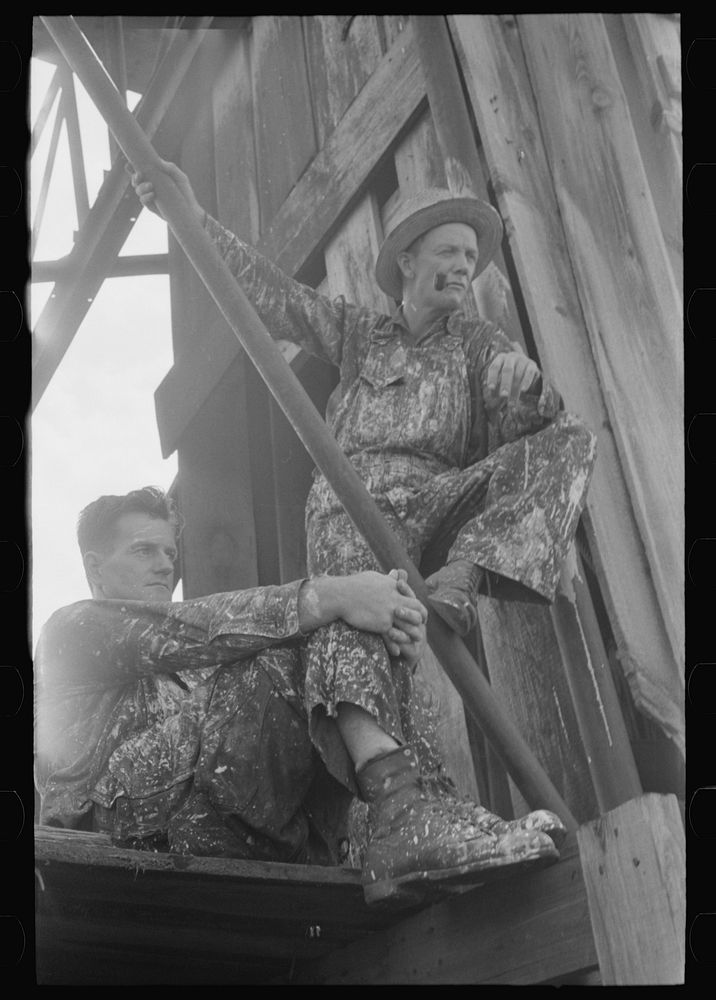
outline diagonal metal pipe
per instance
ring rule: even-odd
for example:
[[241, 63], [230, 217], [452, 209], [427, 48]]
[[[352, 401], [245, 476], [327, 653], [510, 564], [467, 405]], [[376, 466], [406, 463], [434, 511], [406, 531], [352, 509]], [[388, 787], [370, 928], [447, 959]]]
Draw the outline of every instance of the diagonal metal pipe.
[[[69, 346], [103, 281], [107, 276], [133, 224], [132, 216], [137, 214], [137, 203], [122, 160], [117, 159], [108, 173], [87, 217], [74, 247], [67, 258], [68, 274], [75, 276], [57, 283], [34, 328], [34, 344], [32, 374], [32, 411], [36, 407]], [[156, 133], [213, 19], [205, 16], [166, 52], [146, 93], [136, 110], [136, 121], [150, 138]], [[115, 88], [108, 76], [107, 83]], [[130, 113], [123, 104], [126, 115]]]
[[[386, 571], [395, 567], [406, 569], [410, 586], [428, 607], [427, 588], [420, 574], [382, 518], [375, 503], [263, 325], [203, 227], [195, 219], [175, 184], [162, 170], [158, 156], [135, 118], [127, 111], [102, 66], [71, 18], [43, 16], [42, 20], [68, 62], [81, 79], [127, 157], [154, 185], [157, 202], [174, 234], [319, 469], [324, 473], [341, 502]], [[551, 808], [573, 832], [578, 826], [568, 807], [494, 695], [464, 643], [433, 613], [428, 620], [428, 640], [447, 674], [530, 805]]]

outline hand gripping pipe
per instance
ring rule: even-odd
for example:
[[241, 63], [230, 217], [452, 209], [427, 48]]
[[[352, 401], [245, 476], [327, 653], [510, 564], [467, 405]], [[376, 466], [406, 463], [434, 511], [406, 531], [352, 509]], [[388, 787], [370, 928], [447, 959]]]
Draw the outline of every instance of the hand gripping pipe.
[[[356, 526], [361, 531], [385, 571], [395, 568], [406, 569], [409, 583], [418, 598], [429, 608], [427, 590], [422, 577], [382, 518], [375, 503], [260, 320], [202, 226], [196, 220], [173, 182], [162, 170], [159, 158], [140, 126], [124, 104], [107, 73], [71, 17], [42, 16], [42, 20], [65, 58], [82, 82], [128, 160], [154, 184], [156, 199], [173, 233], [320, 471], [324, 474]], [[462, 640], [432, 612], [427, 623], [428, 641], [446, 673], [529, 804], [555, 811], [571, 831], [577, 830], [576, 820], [497, 699]]]

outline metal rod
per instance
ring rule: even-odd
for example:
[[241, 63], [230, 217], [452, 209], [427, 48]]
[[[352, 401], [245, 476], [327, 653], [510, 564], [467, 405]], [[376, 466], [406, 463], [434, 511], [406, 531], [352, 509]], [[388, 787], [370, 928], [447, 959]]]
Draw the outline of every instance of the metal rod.
[[[383, 520], [374, 501], [281, 354], [202, 226], [195, 218], [174, 183], [162, 170], [158, 157], [136, 120], [128, 113], [100, 63], [70, 18], [42, 17], [51, 35], [86, 87], [129, 160], [154, 183], [156, 199], [172, 231], [315, 462], [327, 478], [352, 520], [363, 534], [384, 569], [398, 567], [406, 569], [409, 582], [418, 597], [427, 604], [427, 589], [417, 570]], [[462, 641], [433, 613], [428, 620], [428, 639], [451, 681], [493, 745], [529, 803], [554, 809], [569, 828], [576, 831], [576, 820], [496, 698]]]
[[[70, 255], [73, 274], [82, 274], [81, 280], [59, 281], [43, 310], [34, 329], [35, 346], [32, 376], [32, 410], [36, 407], [56, 369], [60, 363], [105, 277], [119, 253], [139, 212], [139, 206], [121, 161], [117, 161], [109, 172], [91, 208], [85, 224]], [[163, 60], [151, 84], [136, 110], [136, 118], [148, 136], [155, 135], [213, 19], [206, 17], [198, 20], [196, 27], [175, 44]]]

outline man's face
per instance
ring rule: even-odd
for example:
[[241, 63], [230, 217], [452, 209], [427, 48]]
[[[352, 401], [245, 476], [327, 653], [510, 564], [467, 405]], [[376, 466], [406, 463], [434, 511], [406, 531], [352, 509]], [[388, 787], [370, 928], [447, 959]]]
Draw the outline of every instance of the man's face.
[[107, 553], [90, 552], [85, 554], [85, 564], [95, 597], [162, 602], [172, 601], [174, 565], [177, 554], [174, 527], [168, 522], [141, 512], [130, 512], [120, 516], [115, 525], [113, 548]]
[[460, 223], [448, 223], [430, 230], [422, 239], [416, 252], [406, 254], [410, 273], [406, 277], [406, 291], [410, 290], [410, 301], [417, 307], [427, 308], [435, 312], [451, 312], [461, 306], [474, 275], [478, 257], [478, 247], [476, 233], [470, 226]]

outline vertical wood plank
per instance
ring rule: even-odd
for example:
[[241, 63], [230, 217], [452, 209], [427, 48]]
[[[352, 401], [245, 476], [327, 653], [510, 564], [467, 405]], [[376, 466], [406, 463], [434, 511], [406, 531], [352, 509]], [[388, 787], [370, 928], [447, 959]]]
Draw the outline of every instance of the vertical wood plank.
[[599, 457], [588, 496], [586, 523], [595, 554], [595, 568], [618, 646], [619, 661], [627, 677], [637, 706], [660, 723], [679, 746], [683, 747], [683, 682], [663, 621], [608, 416], [576, 288], [549, 167], [540, 135], [540, 124], [514, 18], [455, 16], [450, 17], [451, 29], [507, 235], [523, 299], [543, 369], [559, 387], [568, 409], [582, 416], [598, 434]]
[[[582, 743], [574, 714], [560, 709], [570, 701], [550, 611], [542, 607], [522, 607], [506, 602], [487, 602], [480, 624], [491, 682], [520, 724], [523, 733], [574, 814], [583, 820], [597, 812], [585, 755], [572, 753], [571, 747]], [[441, 162], [444, 183], [457, 194], [466, 187], [486, 200], [490, 200], [487, 182], [464, 95], [445, 18], [419, 15], [412, 21], [416, 44], [426, 77], [426, 86]], [[482, 313], [497, 323], [525, 347], [523, 331], [508, 321], [517, 312], [508, 280], [495, 262], [477, 286]], [[527, 810], [527, 804], [512, 785], [513, 810], [520, 815]], [[551, 688], [542, 686], [543, 662], [551, 665], [554, 679]], [[486, 760], [493, 773], [493, 785], [500, 780], [490, 755]], [[501, 251], [497, 258], [504, 270], [505, 264]]]
[[673, 277], [656, 212], [602, 16], [522, 16], [518, 23], [539, 112], [541, 126], [592, 349], [657, 593], [675, 653], [681, 655], [684, 639], [683, 606], [683, 456], [682, 305]]
[[313, 108], [319, 149], [323, 147], [327, 138], [377, 65], [382, 55], [381, 42], [375, 15], [354, 15], [348, 24], [344, 15], [315, 15], [303, 17]]
[[[366, 194], [325, 249], [326, 269], [331, 295], [344, 294], [348, 300], [385, 312], [393, 307], [377, 286], [373, 276], [374, 264], [381, 237], [379, 212], [374, 197], [370, 194]], [[461, 699], [429, 649], [415, 674], [413, 709], [418, 718], [423, 717], [430, 706], [434, 708], [439, 727], [435, 735], [439, 752], [449, 774], [463, 793], [477, 796], [477, 786], [468, 737], [464, 710]]]
[[[183, 435], [178, 450], [178, 496], [186, 524], [181, 538], [183, 593], [187, 597], [253, 586], [258, 582], [249, 449], [247, 445], [248, 415], [244, 382], [244, 355], [241, 351]], [[179, 357], [200, 339], [211, 342], [211, 325], [225, 329], [226, 324], [205, 287], [170, 234], [172, 325], [175, 357]], [[190, 177], [200, 202], [212, 213], [217, 213], [217, 201], [231, 213], [230, 203], [242, 204], [241, 189], [215, 182], [215, 132], [212, 113], [195, 116], [182, 144], [178, 162]], [[210, 33], [191, 72], [197, 85], [212, 74], [216, 61], [225, 51], [226, 40], [222, 32]], [[220, 124], [225, 124], [234, 93], [234, 80], [227, 76], [218, 81], [212, 105], [220, 111]], [[216, 154], [222, 162], [234, 153], [228, 145], [219, 145]], [[228, 178], [226, 170], [218, 169], [219, 178]]]
[[259, 239], [259, 203], [256, 173], [256, 152], [254, 140], [254, 111], [252, 103], [252, 79], [249, 59], [250, 37], [245, 29], [216, 31], [216, 64], [219, 70], [213, 90], [213, 103], [218, 217], [225, 226], [247, 242], [254, 243]]
[[383, 29], [386, 41], [386, 47], [389, 48], [396, 40], [405, 28], [408, 22], [410, 15], [385, 15], [382, 17]]
[[299, 16], [275, 16], [263, 15], [252, 19], [251, 62], [258, 188], [261, 210], [261, 228], [263, 232], [316, 151], [313, 121], [304, 48], [302, 24]]
[[[598, 815], [598, 807], [559, 649], [547, 608], [523, 603], [499, 601], [481, 597], [479, 603], [480, 621], [492, 688], [518, 726], [523, 736], [578, 821], [582, 822]], [[515, 815], [523, 815], [530, 809], [512, 782], [510, 785]]]
[[681, 190], [683, 181], [682, 156], [681, 62], [679, 23], [673, 17], [657, 14], [638, 14], [604, 15], [605, 23], [626, 96], [654, 202], [658, 205], [658, 219], [668, 253], [675, 282], [683, 295], [683, 255]]
[[580, 828], [577, 835], [595, 942], [603, 985], [676, 985], [684, 982], [686, 914], [685, 901], [685, 839], [681, 815], [676, 797], [651, 794], [632, 800]]

